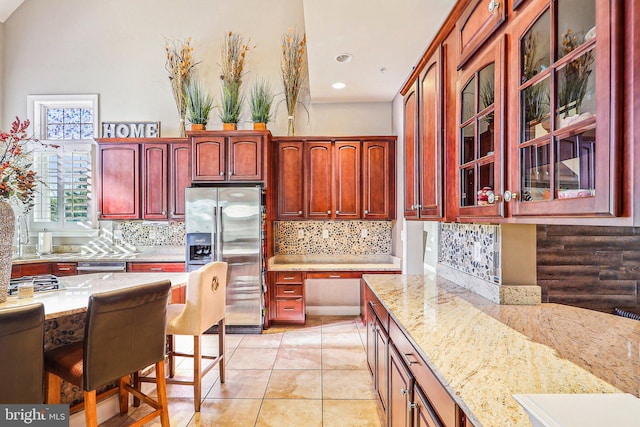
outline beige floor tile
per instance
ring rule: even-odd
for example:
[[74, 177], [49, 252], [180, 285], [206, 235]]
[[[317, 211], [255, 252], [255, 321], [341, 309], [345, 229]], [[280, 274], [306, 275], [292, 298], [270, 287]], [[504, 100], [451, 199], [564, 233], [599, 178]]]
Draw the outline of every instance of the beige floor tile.
[[195, 414], [188, 427], [208, 427], [212, 426], [221, 427], [254, 427], [262, 401], [261, 399], [206, 399], [202, 405], [200, 414]]
[[371, 376], [368, 370], [323, 370], [322, 374], [323, 390], [323, 399], [347, 399], [369, 400], [375, 398], [371, 380]]
[[320, 332], [297, 331], [293, 332], [284, 332], [280, 347], [293, 347], [316, 348], [321, 348], [322, 344], [322, 336]]
[[236, 399], [236, 398], [259, 399], [263, 398], [269, 378], [271, 374], [271, 370], [237, 370], [227, 369], [226, 374], [225, 383], [221, 384], [218, 380], [213, 386], [206, 396], [207, 399], [212, 398]]
[[259, 413], [256, 427], [318, 427], [322, 426], [322, 400], [281, 399], [265, 399]]
[[338, 332], [322, 333], [322, 348], [358, 348], [363, 349], [363, 343], [359, 333], [356, 329], [355, 332]]
[[322, 399], [322, 374], [321, 370], [274, 370], [270, 377], [265, 396], [266, 399]]
[[277, 333], [273, 334], [253, 335], [245, 335], [239, 343], [238, 348], [278, 348], [282, 339], [283, 333]]
[[359, 317], [347, 316], [324, 316], [323, 319], [322, 329], [323, 333], [326, 332], [357, 332], [358, 328], [356, 324], [357, 319], [359, 322]]
[[379, 404], [374, 400], [327, 400], [323, 402], [323, 426], [330, 427], [355, 427], [359, 426], [384, 427], [382, 410]]
[[366, 353], [364, 348], [352, 348], [322, 348], [322, 369], [367, 369], [366, 358]]
[[272, 369], [279, 349], [266, 349], [244, 348], [237, 348], [227, 362], [227, 369]]
[[307, 348], [285, 347], [281, 347], [278, 351], [273, 369], [321, 369], [322, 365], [322, 350], [319, 348]]

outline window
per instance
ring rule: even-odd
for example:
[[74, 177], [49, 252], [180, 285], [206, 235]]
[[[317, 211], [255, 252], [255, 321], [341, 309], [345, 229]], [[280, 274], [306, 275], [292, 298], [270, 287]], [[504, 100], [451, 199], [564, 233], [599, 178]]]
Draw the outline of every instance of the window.
[[95, 163], [95, 137], [98, 131], [98, 110], [97, 95], [35, 95], [28, 97], [29, 117], [33, 124], [34, 136], [44, 143], [58, 145], [57, 149], [49, 147], [34, 147], [33, 158], [33, 167], [44, 184], [39, 186], [32, 217], [32, 224], [35, 229], [43, 229], [65, 231], [92, 229], [96, 227], [95, 207], [92, 199], [93, 177], [92, 173]]

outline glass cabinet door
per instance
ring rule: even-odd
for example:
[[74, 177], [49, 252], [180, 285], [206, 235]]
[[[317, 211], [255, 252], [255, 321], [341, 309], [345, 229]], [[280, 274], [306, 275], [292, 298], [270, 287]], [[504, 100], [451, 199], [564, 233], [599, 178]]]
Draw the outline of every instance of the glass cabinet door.
[[[512, 208], [512, 215], [595, 214], [614, 214], [616, 204], [610, 193], [611, 138], [609, 124], [610, 93], [611, 78], [610, 67], [596, 67], [596, 61], [609, 57], [610, 47], [604, 44], [609, 39], [610, 23], [608, 15], [601, 23], [596, 21], [602, 15], [595, 7], [608, 10], [609, 1], [595, 0], [553, 0], [537, 2], [521, 16], [522, 23], [520, 32], [512, 37], [512, 51], [518, 55], [512, 66], [512, 74], [517, 84], [517, 129], [512, 132], [518, 149], [513, 154], [512, 168], [519, 171], [515, 191], [517, 199]], [[606, 40], [599, 44], [598, 38]]]
[[503, 139], [502, 134], [503, 122], [502, 103], [501, 96], [505, 92], [503, 86], [504, 76], [501, 70], [503, 66], [503, 40], [501, 39], [488, 47], [483, 55], [465, 65], [458, 78], [458, 133], [459, 217], [498, 217], [504, 214], [502, 205], [495, 196], [502, 194], [502, 177], [503, 173], [502, 148]]

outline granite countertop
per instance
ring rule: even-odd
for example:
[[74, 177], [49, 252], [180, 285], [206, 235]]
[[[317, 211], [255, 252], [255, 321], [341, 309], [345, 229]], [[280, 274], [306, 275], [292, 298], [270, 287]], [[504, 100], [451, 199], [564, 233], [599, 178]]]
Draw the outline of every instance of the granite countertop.
[[640, 396], [640, 322], [600, 312], [555, 304], [524, 306], [498, 305], [442, 278], [427, 276], [373, 275], [362, 276], [394, 319], [403, 329], [451, 395], [476, 426], [530, 426], [529, 419], [519, 404], [512, 398], [512, 394], [535, 393], [629, 393]]
[[86, 311], [89, 296], [94, 293], [114, 290], [169, 279], [174, 287], [186, 284], [188, 273], [94, 273], [83, 275], [59, 277], [58, 279], [65, 289], [36, 293], [33, 298], [26, 298], [20, 299], [16, 296], [9, 296], [6, 302], [0, 303], [0, 308], [15, 307], [31, 304], [37, 302], [43, 302], [45, 310], [45, 318], [49, 319]]
[[155, 253], [133, 253], [121, 254], [117, 253], [97, 254], [71, 253], [58, 253], [43, 255], [29, 255], [17, 258], [13, 258], [12, 263], [15, 265], [50, 262], [72, 262], [95, 261], [118, 261], [141, 262], [185, 262], [185, 253], [180, 254], [171, 252], [163, 253], [153, 252]]
[[389, 255], [276, 255], [269, 259], [268, 267], [269, 271], [399, 271], [401, 270], [401, 263], [400, 258]]

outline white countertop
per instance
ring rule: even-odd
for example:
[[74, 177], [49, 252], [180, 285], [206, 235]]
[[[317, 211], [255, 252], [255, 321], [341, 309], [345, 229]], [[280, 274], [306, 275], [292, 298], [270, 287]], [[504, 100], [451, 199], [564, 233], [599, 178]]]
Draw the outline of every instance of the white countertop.
[[352, 255], [346, 254], [344, 255], [278, 255], [274, 256], [269, 259], [268, 267], [269, 271], [395, 271], [400, 272], [401, 268], [401, 262], [400, 258], [389, 255]]
[[114, 290], [170, 279], [173, 287], [185, 284], [189, 273], [95, 273], [83, 275], [59, 277], [59, 281], [65, 289], [36, 293], [33, 298], [20, 299], [16, 296], [9, 296], [6, 302], [0, 304], [0, 308], [23, 306], [37, 302], [43, 302], [45, 310], [45, 318], [49, 319], [86, 311], [89, 296], [94, 293]]

